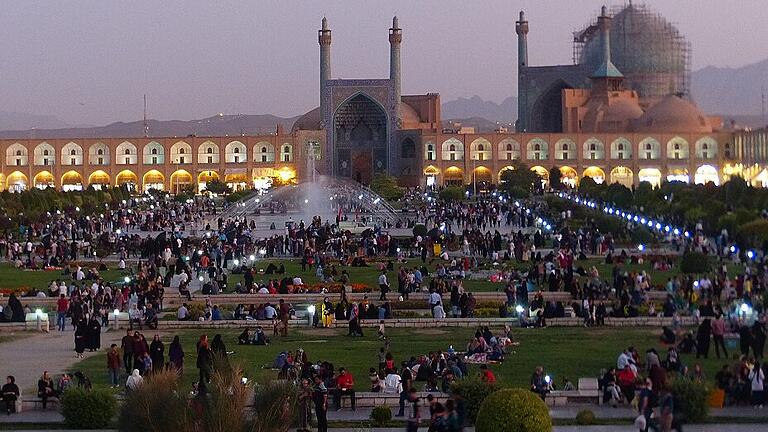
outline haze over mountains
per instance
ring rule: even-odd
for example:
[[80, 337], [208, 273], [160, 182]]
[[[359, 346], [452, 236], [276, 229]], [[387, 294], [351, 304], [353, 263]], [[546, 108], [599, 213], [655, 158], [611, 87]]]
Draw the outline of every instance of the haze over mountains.
[[[764, 87], [768, 99], [768, 59], [738, 68], [721, 68], [709, 66], [692, 73], [692, 91], [694, 100], [705, 113], [722, 116], [726, 120], [735, 120], [738, 124], [754, 127], [762, 126], [762, 92]], [[103, 126], [76, 126], [70, 125], [53, 116], [0, 111], [0, 138], [78, 138], [101, 137], [139, 137], [144, 135], [144, 121], [118, 122]], [[243, 114], [229, 115], [217, 115], [204, 119], [184, 121], [177, 120], [167, 121], [148, 120], [150, 136], [186, 136], [190, 135], [207, 136], [227, 135], [232, 136], [274, 133], [278, 122], [288, 131], [301, 113], [294, 117], [285, 118], [268, 114], [256, 115]], [[457, 121], [466, 126], [474, 126], [480, 131], [491, 131], [498, 125], [513, 124], [517, 116], [517, 98], [513, 96], [507, 97], [500, 103], [485, 100], [477, 96], [442, 102], [442, 117], [446, 122]]]

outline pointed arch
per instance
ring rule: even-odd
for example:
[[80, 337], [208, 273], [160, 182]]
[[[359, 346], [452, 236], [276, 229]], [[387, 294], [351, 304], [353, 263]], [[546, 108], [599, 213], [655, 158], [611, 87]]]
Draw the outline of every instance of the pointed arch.
[[520, 153], [520, 143], [512, 138], [504, 138], [498, 145], [498, 158], [501, 160], [505, 160], [509, 161], [514, 160], [519, 160], [521, 156]]
[[[19, 143], [15, 143], [6, 148], [6, 166], [24, 166], [28, 165], [28, 152], [27, 148]], [[10, 189], [10, 182], [9, 184], [9, 191]]]
[[225, 163], [243, 163], [247, 162], [247, 148], [242, 142], [238, 141], [233, 141], [226, 145], [225, 150]]
[[478, 138], [473, 141], [470, 145], [470, 152], [471, 160], [481, 161], [492, 160], [492, 146], [490, 142], [484, 138]]
[[610, 155], [611, 159], [616, 160], [627, 160], [632, 159], [632, 144], [627, 138], [623, 137], [619, 137], [611, 142]]
[[136, 190], [139, 181], [137, 175], [133, 171], [129, 170], [123, 170], [118, 173], [115, 179], [116, 186], [120, 186], [127, 185], [128, 189], [132, 191]]
[[456, 161], [463, 160], [464, 152], [464, 146], [463, 142], [455, 138], [450, 138], [443, 142], [441, 147], [442, 153], [442, 160], [447, 161]]
[[89, 175], [88, 180], [88, 185], [93, 187], [97, 189], [101, 189], [110, 186], [110, 177], [105, 171], [101, 170], [96, 170]]
[[675, 136], [667, 142], [667, 158], [677, 160], [684, 159], [688, 159], [689, 155], [689, 145], [687, 141], [681, 137]]
[[639, 142], [638, 149], [638, 155], [639, 159], [646, 160], [656, 160], [660, 159], [661, 155], [661, 146], [659, 142], [655, 138], [651, 137], [646, 137]]
[[88, 159], [89, 165], [105, 166], [110, 164], [110, 152], [109, 148], [105, 143], [101, 142], [97, 142], [88, 147]]
[[555, 143], [555, 152], [554, 156], [556, 160], [571, 160], [576, 158], [577, 152], [577, 148], [576, 143], [572, 140], [568, 138], [564, 138], [559, 140]]
[[159, 142], [155, 141], [151, 141], [144, 146], [143, 151], [143, 165], [164, 165], [164, 148]]
[[172, 145], [170, 151], [171, 159], [171, 163], [174, 165], [179, 165], [190, 164], [193, 162], [192, 147], [187, 143], [183, 141], [179, 141]]
[[717, 141], [713, 138], [709, 136], [705, 136], [697, 140], [695, 144], [695, 152], [696, 158], [701, 159], [716, 159], [718, 152], [718, 145]]
[[585, 141], [582, 147], [583, 153], [583, 159], [588, 160], [601, 160], [605, 159], [605, 148], [604, 143], [600, 140], [594, 137], [591, 137]]
[[20, 192], [28, 189], [29, 185], [28, 179], [26, 175], [19, 171], [15, 171], [8, 175], [7, 180], [7, 187], [8, 191], [13, 192]]
[[115, 161], [117, 165], [134, 165], [138, 163], [138, 155], [137, 148], [132, 142], [125, 141], [117, 146], [116, 150]]
[[143, 175], [142, 179], [143, 191], [145, 192], [151, 189], [161, 190], [159, 191], [165, 190], [165, 176], [160, 171], [156, 170], [149, 170]]
[[45, 170], [37, 173], [33, 178], [33, 186], [38, 189], [55, 188], [55, 179], [50, 171]]
[[78, 144], [74, 142], [70, 142], [62, 147], [61, 152], [61, 166], [79, 166], [83, 164], [83, 151], [82, 147]]
[[427, 161], [436, 161], [437, 159], [436, 145], [433, 141], [429, 141], [425, 144], [424, 149], [424, 160]]
[[70, 170], [63, 174], [61, 180], [61, 186], [63, 191], [78, 191], [83, 189], [83, 179], [80, 173], [74, 170]]
[[541, 138], [533, 138], [527, 143], [526, 150], [526, 158], [529, 160], [545, 160], [549, 159], [548, 146], [548, 142]]
[[219, 146], [212, 141], [204, 141], [198, 148], [198, 164], [218, 164], [220, 159], [219, 158]]
[[256, 162], [271, 163], [275, 161], [275, 151], [274, 147], [271, 143], [266, 141], [262, 141], [254, 145], [253, 151], [254, 161]]
[[46, 142], [42, 142], [35, 147], [34, 152], [34, 166], [51, 166], [55, 165], [56, 161], [56, 153], [54, 147], [50, 144]]

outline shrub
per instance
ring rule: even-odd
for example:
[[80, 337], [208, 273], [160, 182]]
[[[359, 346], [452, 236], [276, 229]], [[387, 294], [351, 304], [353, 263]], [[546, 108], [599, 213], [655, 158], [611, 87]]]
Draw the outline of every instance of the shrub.
[[265, 383], [254, 387], [253, 411], [259, 414], [254, 417], [248, 430], [252, 432], [281, 432], [288, 431], [298, 414], [297, 409], [298, 404], [296, 386], [289, 381], [281, 380], [283, 381], [269, 381]]
[[104, 428], [110, 424], [116, 412], [117, 407], [117, 403], [113, 394], [105, 390], [100, 389], [96, 390], [85, 390], [81, 388], [70, 388], [64, 392], [61, 399], [62, 409], [66, 424], [69, 428], [76, 429], [99, 429]]
[[460, 187], [455, 186], [451, 186], [444, 189], [439, 192], [439, 198], [445, 201], [458, 201], [463, 200], [465, 196], [464, 189]]
[[681, 272], [687, 274], [695, 274], [708, 272], [710, 269], [709, 258], [704, 254], [697, 252], [686, 252], [682, 257], [680, 263]]
[[673, 395], [676, 410], [683, 414], [685, 421], [694, 423], [703, 421], [707, 416], [709, 408], [708, 400], [710, 389], [707, 384], [693, 381], [685, 378], [676, 378], [670, 382], [670, 389]]
[[141, 387], [133, 391], [128, 392], [121, 409], [119, 419], [119, 430], [125, 432], [138, 432], [151, 431], [156, 432], [177, 431], [181, 432], [194, 430], [193, 417], [187, 397], [187, 390], [181, 388], [179, 377], [174, 371], [165, 371], [146, 376]]
[[595, 421], [595, 417], [594, 413], [590, 410], [585, 409], [578, 412], [576, 416], [576, 423], [579, 425], [592, 425]]
[[392, 419], [392, 415], [391, 410], [388, 406], [376, 406], [372, 411], [370, 417], [376, 427], [383, 427], [388, 422]]
[[493, 393], [496, 389], [495, 385], [490, 385], [477, 379], [469, 379], [455, 382], [451, 387], [451, 393], [464, 400], [467, 418], [470, 423], [474, 424], [480, 409], [481, 404], [486, 397]]
[[478, 413], [475, 432], [513, 431], [520, 432], [552, 432], [552, 423], [547, 406], [537, 395], [527, 390], [510, 388], [497, 391], [485, 398]]

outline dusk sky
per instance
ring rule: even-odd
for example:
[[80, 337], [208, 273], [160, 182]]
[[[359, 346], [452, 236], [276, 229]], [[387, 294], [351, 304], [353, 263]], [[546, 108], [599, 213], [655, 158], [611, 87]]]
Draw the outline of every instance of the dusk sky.
[[[520, 9], [524, 9], [530, 23], [529, 52], [531, 65], [571, 63], [571, 32], [593, 20], [602, 4], [625, 4], [593, 0], [505, 0], [483, 1], [423, 0], [355, 1], [233, 0], [229, 1], [173, 0], [79, 0], [57, 1], [4, 0], [0, 22], [0, 110], [51, 115], [73, 124], [104, 124], [115, 121], [134, 121], [142, 117], [142, 94], [148, 93], [150, 117], [164, 120], [204, 118], [219, 112], [295, 116], [318, 105], [318, 55], [317, 30], [325, 14], [333, 31], [332, 62], [333, 78], [388, 78], [388, 31], [393, 13], [398, 15], [403, 32], [403, 94], [438, 92], [444, 101], [475, 95], [498, 102], [516, 93], [516, 37], [513, 25]], [[694, 70], [705, 66], [736, 67], [768, 58], [765, 23], [768, 19], [766, 0], [717, 1], [713, 0], [654, 0], [645, 3], [675, 23], [692, 44]]]

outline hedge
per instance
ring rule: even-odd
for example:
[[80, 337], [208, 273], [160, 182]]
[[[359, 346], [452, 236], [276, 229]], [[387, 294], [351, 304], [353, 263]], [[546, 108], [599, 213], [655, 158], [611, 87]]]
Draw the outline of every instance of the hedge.
[[69, 427], [75, 429], [100, 429], [104, 428], [110, 424], [117, 411], [117, 402], [114, 396], [111, 392], [102, 389], [92, 390], [85, 390], [76, 386], [65, 391], [61, 397], [62, 413], [65, 419], [65, 424]]

